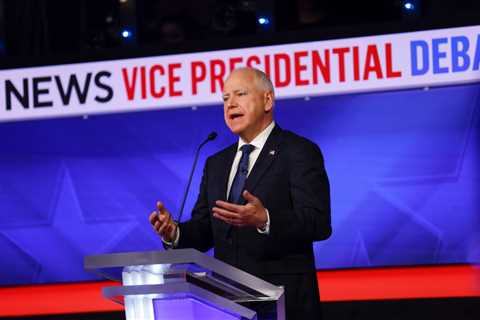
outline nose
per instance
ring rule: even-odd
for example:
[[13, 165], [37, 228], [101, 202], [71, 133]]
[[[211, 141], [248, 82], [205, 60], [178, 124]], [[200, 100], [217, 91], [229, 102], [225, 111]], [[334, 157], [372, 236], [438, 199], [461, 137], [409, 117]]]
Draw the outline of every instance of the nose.
[[231, 96], [230, 95], [224, 103], [224, 105], [226, 109], [230, 109], [234, 108], [238, 106], [236, 101], [235, 97]]

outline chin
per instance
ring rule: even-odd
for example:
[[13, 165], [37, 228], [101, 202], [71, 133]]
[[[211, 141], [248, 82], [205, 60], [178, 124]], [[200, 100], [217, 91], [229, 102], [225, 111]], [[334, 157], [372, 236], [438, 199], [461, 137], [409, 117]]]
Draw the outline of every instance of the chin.
[[229, 123], [228, 126], [232, 133], [237, 134], [235, 135], [240, 135], [245, 129], [245, 125], [239, 124], [233, 124]]

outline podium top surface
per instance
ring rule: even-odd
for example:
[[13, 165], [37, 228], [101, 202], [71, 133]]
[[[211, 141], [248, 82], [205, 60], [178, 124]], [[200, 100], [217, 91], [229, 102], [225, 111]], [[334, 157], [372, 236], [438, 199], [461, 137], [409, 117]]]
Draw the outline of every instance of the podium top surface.
[[246, 272], [200, 252], [194, 249], [177, 249], [173, 250], [140, 252], [118, 253], [86, 256], [84, 260], [84, 266], [86, 270], [91, 271], [111, 280], [122, 281], [122, 273], [129, 270], [137, 270], [141, 272], [153, 272], [162, 274], [166, 282], [177, 281], [190, 282], [217, 289], [237, 300], [257, 298], [266, 300], [279, 298], [283, 293], [283, 288], [269, 283]]

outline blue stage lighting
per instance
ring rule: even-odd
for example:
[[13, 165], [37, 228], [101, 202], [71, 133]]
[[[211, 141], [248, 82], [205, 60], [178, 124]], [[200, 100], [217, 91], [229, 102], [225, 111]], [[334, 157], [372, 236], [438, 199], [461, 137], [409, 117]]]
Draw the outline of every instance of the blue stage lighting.
[[129, 29], [125, 29], [121, 31], [121, 35], [124, 39], [128, 39], [128, 38], [132, 37], [132, 31], [128, 30]]
[[404, 8], [407, 10], [414, 10], [415, 8], [414, 4], [411, 2], [405, 2], [404, 4]]
[[259, 17], [257, 20], [260, 25], [268, 25], [270, 22], [270, 20], [266, 17]]

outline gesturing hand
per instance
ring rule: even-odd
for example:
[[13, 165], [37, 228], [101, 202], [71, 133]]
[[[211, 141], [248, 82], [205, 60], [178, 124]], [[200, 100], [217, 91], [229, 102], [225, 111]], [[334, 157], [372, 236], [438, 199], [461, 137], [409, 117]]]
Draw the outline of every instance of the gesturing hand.
[[267, 222], [267, 215], [266, 210], [260, 200], [246, 190], [242, 194], [247, 203], [243, 205], [234, 204], [219, 200], [215, 202], [216, 206], [212, 209], [214, 217], [234, 226], [244, 227], [245, 226], [253, 226], [257, 228], [263, 228]]
[[164, 206], [162, 202], [158, 201], [157, 206], [158, 211], [154, 211], [149, 215], [149, 220], [152, 226], [156, 233], [160, 235], [165, 241], [170, 242], [174, 241], [176, 233], [177, 225], [173, 220], [170, 214]]

